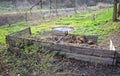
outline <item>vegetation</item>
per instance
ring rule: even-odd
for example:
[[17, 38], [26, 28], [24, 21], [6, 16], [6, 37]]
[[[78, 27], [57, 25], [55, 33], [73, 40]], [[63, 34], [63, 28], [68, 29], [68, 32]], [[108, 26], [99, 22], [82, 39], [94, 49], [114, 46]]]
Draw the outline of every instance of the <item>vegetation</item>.
[[30, 46], [25, 46], [25, 49], [22, 49], [22, 50], [18, 52], [17, 50], [15, 51], [13, 52], [15, 53], [8, 52], [7, 49], [3, 49], [1, 50], [0, 48], [0, 75], [2, 72], [2, 76], [8, 76], [6, 75], [13, 76], [19, 75], [22, 76], [28, 76], [26, 75], [32, 76], [36, 76], [40, 75], [45, 76], [50, 75], [49, 71], [51, 71], [52, 72], [50, 68], [52, 66], [53, 58], [54, 54], [49, 54], [45, 53], [47, 54], [42, 53], [43, 49], [42, 51], [43, 48], [39, 48], [39, 49], [34, 45]]
[[[109, 10], [103, 10], [91, 12], [84, 14], [74, 14], [67, 17], [61, 18], [56, 21], [53, 23], [46, 23], [39, 26], [32, 27], [32, 31], [34, 35], [37, 34], [39, 34], [39, 32], [48, 31], [52, 31], [50, 30], [54, 27], [64, 26], [62, 27], [73, 27], [74, 29], [74, 31], [70, 33], [76, 34], [87, 35], [97, 35], [101, 38], [99, 39], [107, 37], [109, 32], [113, 31], [117, 29], [117, 26], [107, 26], [105, 29], [104, 24], [109, 24], [112, 19], [112, 9], [107, 9]], [[50, 26], [45, 26], [48, 25]]]
[[[117, 30], [118, 28], [115, 24], [111, 22], [112, 18], [112, 12], [113, 12], [111, 8], [109, 9], [105, 9], [97, 11], [94, 11], [82, 14], [77, 14], [69, 15], [69, 16], [57, 19], [56, 21], [43, 23], [37, 26], [31, 26], [32, 31], [33, 35], [39, 35], [40, 33], [48, 31], [49, 32], [54, 27], [73, 27], [74, 29], [74, 31], [70, 33], [76, 34], [87, 35], [97, 35], [101, 38], [99, 39], [105, 38], [109, 36], [109, 32]], [[52, 54], [41, 54], [41, 51], [44, 50], [43, 48], [39, 49], [39, 52], [37, 48], [33, 45], [34, 46], [27, 47], [27, 46], [18, 53], [19, 52], [14, 52], [14, 54], [12, 54], [9, 52], [6, 51], [8, 50], [4, 48], [4, 47], [0, 49], [0, 73], [3, 73], [4, 75], [4, 71], [6, 72], [9, 68], [9, 74], [12, 76], [20, 74], [21, 76], [25, 76], [28, 75], [28, 71], [30, 73], [29, 75], [35, 76], [39, 75], [44, 74], [43, 76], [44, 76], [51, 75], [51, 73], [49, 73], [52, 65], [52, 60], [54, 55]], [[0, 47], [5, 45], [5, 36], [14, 32], [16, 32], [25, 28], [28, 27], [26, 23], [23, 21], [12, 24], [12, 26], [5, 25], [0, 27]], [[31, 20], [30, 22], [32, 22]]]
[[[20, 49], [17, 47], [11, 46], [12, 47], [14, 47], [14, 51], [10, 49], [10, 46], [8, 46], [7, 47], [6, 40], [6, 35], [19, 31], [28, 27], [31, 27], [32, 32], [33, 36], [39, 36], [43, 33], [45, 32], [49, 32], [55, 27], [71, 27], [75, 30], [69, 33], [83, 35], [95, 35], [99, 36], [99, 41], [100, 41], [104, 40], [110, 36], [111, 36], [109, 33], [119, 32], [118, 31], [120, 23], [112, 22], [113, 19], [113, 21], [117, 21], [117, 20], [120, 15], [120, 2], [119, 0], [91, 0], [0, 0], [0, 19], [1, 23], [0, 25], [4, 25], [0, 27], [0, 76], [40, 76], [56, 76], [55, 74], [58, 72], [62, 73], [64, 68], [66, 72], [69, 72], [65, 69], [67, 68], [71, 70], [69, 71], [72, 76], [73, 74], [72, 74], [74, 70], [78, 72], [79, 72], [78, 69], [81, 69], [80, 71], [82, 76], [87, 74], [86, 70], [91, 70], [93, 71], [89, 71], [91, 74], [93, 76], [93, 74], [101, 69], [102, 74], [100, 75], [104, 75], [103, 73], [103, 69], [100, 68], [96, 62], [94, 66], [88, 65], [89, 63], [75, 62], [71, 60], [73, 59], [67, 60], [76, 63], [72, 64], [68, 62], [64, 59], [58, 59], [63, 60], [62, 62], [57, 59], [55, 61], [54, 54], [50, 53], [49, 48], [48, 50], [43, 48], [44, 47], [36, 47], [37, 44], [31, 45], [26, 45]], [[53, 19], [53, 18], [49, 16], [56, 15], [57, 17], [57, 19], [46, 22], [39, 24], [37, 24], [37, 22], [48, 19]], [[60, 13], [65, 13], [61, 15], [64, 15], [68, 14], [72, 11], [73, 12], [74, 10], [75, 14], [69, 15], [65, 17], [61, 17], [57, 16]], [[106, 7], [111, 7], [111, 2], [114, 2], [114, 8], [108, 8]], [[114, 73], [110, 71], [111, 68], [107, 68], [109, 69], [108, 76], [112, 73]], [[82, 11], [86, 11], [86, 10], [89, 12], [83, 13], [77, 13]], [[81, 72], [82, 68], [81, 67], [85, 67], [82, 74], [82, 72]], [[119, 70], [116, 66], [114, 72]], [[34, 24], [35, 22], [35, 26], [30, 26], [30, 25], [30, 24]], [[95, 10], [98, 9], [100, 10], [95, 11], [91, 11], [91, 10]], [[78, 65], [76, 70], [76, 65], [74, 64], [79, 64]], [[63, 64], [66, 62], [67, 66]], [[76, 75], [81, 75], [76, 73], [75, 74]], [[118, 2], [119, 1], [119, 5], [117, 6]], [[100, 3], [98, 2], [104, 2], [102, 3], [98, 4]], [[39, 17], [43, 17], [39, 19], [38, 20]], [[102, 8], [107, 8], [105, 9], [101, 9]], [[105, 68], [104, 71], [107, 67], [103, 67]], [[112, 66], [112, 71], [113, 71], [113, 67]], [[86, 69], [85, 65], [87, 65]], [[99, 68], [98, 70], [95, 68]], [[46, 17], [44, 16], [49, 15]], [[9, 47], [9, 50], [8, 51], [8, 47]], [[91, 68], [89, 69], [87, 69], [87, 68]], [[97, 75], [99, 74], [100, 76], [99, 72]], [[29, 12], [31, 11], [32, 13]], [[62, 75], [64, 74], [59, 74]]]
[[[41, 33], [39, 32], [51, 31], [53, 27], [57, 27], [61, 26], [68, 27], [73, 27], [74, 29], [74, 31], [70, 33], [85, 35], [97, 35], [104, 38], [105, 37], [107, 37], [109, 32], [117, 29], [117, 27], [116, 26], [112, 26], [104, 27], [104, 24], [108, 23], [106, 24], [111, 23], [108, 21], [112, 20], [112, 9], [103, 9], [105, 10], [95, 11], [83, 14], [75, 14], [62, 18], [58, 19], [57, 21], [44, 23], [37, 26], [31, 26], [33, 35], [38, 35]], [[18, 22], [14, 24], [10, 27], [7, 26], [7, 25], [4, 27], [0, 27], [1, 36], [0, 39], [0, 44], [5, 44], [5, 35], [18, 31], [27, 27], [26, 23], [23, 20], [22, 22]]]

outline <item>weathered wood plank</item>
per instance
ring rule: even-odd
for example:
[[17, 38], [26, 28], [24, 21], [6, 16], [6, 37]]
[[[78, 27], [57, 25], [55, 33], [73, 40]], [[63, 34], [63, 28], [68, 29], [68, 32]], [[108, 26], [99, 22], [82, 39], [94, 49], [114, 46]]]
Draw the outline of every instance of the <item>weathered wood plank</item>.
[[102, 57], [107, 57], [110, 58], [108, 57], [113, 58], [114, 56], [115, 51], [114, 53], [114, 51], [110, 51], [101, 49], [102, 50], [98, 49], [94, 49], [84, 48], [72, 46], [69, 46], [57, 44], [58, 45], [51, 46], [55, 49], [53, 50], [60, 50], [64, 52], [73, 53], [82, 54], [95, 56]]
[[[77, 60], [82, 60], [82, 61], [96, 62], [96, 63], [110, 64], [110, 65], [115, 65], [116, 64], [116, 59], [115, 60], [113, 60], [113, 58], [103, 58], [103, 57], [96, 57], [97, 56], [83, 55], [83, 54], [67, 53], [67, 52], [62, 52], [62, 51], [52, 51], [53, 53], [59, 53], [59, 55], [65, 55], [67, 58], [72, 58]], [[20, 49], [16, 47], [12, 47], [11, 45], [10, 50], [12, 50], [13, 53], [19, 53]], [[114, 62], [113, 62], [114, 61]]]
[[106, 64], [115, 65], [116, 60], [115, 59], [114, 63], [112, 58], [105, 58], [92, 56], [79, 54], [72, 53], [60, 52], [58, 53], [61, 55], [66, 55], [66, 57], [71, 58], [73, 58], [77, 60], [81, 60], [86, 61], [93, 62]]
[[25, 36], [31, 35], [31, 29], [30, 28], [26, 28], [26, 29], [19, 31], [8, 35], [11, 36], [9, 35], [14, 36], [18, 36], [16, 37], [20, 36], [18, 37]]

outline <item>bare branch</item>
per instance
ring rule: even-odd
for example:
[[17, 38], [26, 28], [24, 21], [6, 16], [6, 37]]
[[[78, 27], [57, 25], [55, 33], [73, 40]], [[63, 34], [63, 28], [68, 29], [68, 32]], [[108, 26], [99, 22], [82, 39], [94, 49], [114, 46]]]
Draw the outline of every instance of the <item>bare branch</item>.
[[31, 10], [36, 6], [40, 4], [41, 4], [41, 9], [42, 7], [42, 0], [38, 0], [40, 1], [38, 2], [31, 7], [30, 10]]

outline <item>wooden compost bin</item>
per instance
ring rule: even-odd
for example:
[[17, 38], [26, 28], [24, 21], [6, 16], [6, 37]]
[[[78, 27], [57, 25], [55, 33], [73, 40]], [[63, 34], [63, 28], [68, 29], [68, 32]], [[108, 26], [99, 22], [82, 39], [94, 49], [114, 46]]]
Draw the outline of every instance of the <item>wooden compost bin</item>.
[[[38, 47], [45, 47], [43, 48], [51, 51], [54, 52], [59, 53], [59, 55], [66, 55], [66, 57], [70, 58], [74, 58], [74, 59], [86, 61], [100, 63], [114, 65], [116, 64], [116, 51], [108, 50], [98, 49], [86, 48], [75, 46], [70, 45], [66, 45], [58, 43], [48, 42], [42, 41], [40, 38], [34, 37], [31, 36], [31, 32], [30, 28], [27, 28], [27, 29], [20, 31], [16, 33], [11, 34], [6, 36], [6, 41], [8, 45], [9, 43], [9, 50], [12, 50], [14, 53], [14, 51], [17, 47], [17, 50], [20, 50], [21, 48], [27, 44], [27, 45], [31, 45], [35, 44], [37, 48]], [[92, 38], [91, 36], [90, 38]]]

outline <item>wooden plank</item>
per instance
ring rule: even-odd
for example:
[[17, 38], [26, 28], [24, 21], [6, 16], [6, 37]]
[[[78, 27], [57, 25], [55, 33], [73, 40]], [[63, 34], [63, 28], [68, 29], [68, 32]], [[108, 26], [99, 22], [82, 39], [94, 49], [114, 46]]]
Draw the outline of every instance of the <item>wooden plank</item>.
[[110, 52], [112, 51], [105, 52], [108, 50], [102, 50], [104, 49], [98, 50], [100, 49], [95, 49], [81, 48], [77, 48], [75, 47], [70, 49], [79, 54], [91, 55], [94, 56], [105, 57], [109, 57], [113, 58], [114, 57], [114, 53], [116, 52]]
[[60, 52], [58, 53], [61, 55], [66, 55], [67, 58], [73, 58], [77, 60], [87, 61], [92, 62], [101, 63], [106, 64], [115, 65], [116, 63], [116, 59], [114, 63], [112, 58], [105, 58], [92, 56], [85, 55], [72, 53]]
[[8, 35], [11, 36], [21, 36], [19, 37], [23, 36], [26, 36], [31, 35], [31, 29], [30, 28], [26, 28], [26, 29], [19, 31]]
[[[105, 58], [92, 56], [85, 55], [72, 53], [68, 53], [59, 51], [51, 51], [54, 53], [59, 53], [59, 55], [64, 55], [68, 58], [73, 58], [77, 60], [87, 61], [92, 62], [101, 63], [106, 64], [115, 65], [116, 63], [116, 59], [114, 63], [113, 64], [113, 59], [111, 58]], [[19, 48], [15, 47], [10, 47], [10, 51], [11, 49], [13, 53], [16, 52], [14, 53], [20, 52], [17, 50], [21, 50]]]
[[[95, 49], [83, 48], [79, 47], [69, 46], [57, 44], [58, 45], [51, 46], [54, 47], [54, 50], [60, 50], [64, 52], [73, 53], [80, 54], [89, 55], [101, 57], [109, 57], [107, 58], [111, 57], [109, 58], [114, 58], [114, 53], [116, 52], [112, 51], [105, 50], [101, 49], [103, 50]], [[107, 51], [107, 52], [106, 53], [106, 51]]]

